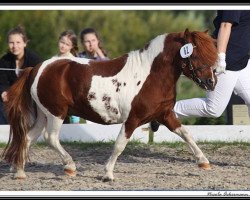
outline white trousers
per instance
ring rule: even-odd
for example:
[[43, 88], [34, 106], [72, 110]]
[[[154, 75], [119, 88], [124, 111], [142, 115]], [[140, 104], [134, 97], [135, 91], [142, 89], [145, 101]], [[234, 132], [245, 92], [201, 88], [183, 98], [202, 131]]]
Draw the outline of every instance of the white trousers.
[[191, 117], [213, 117], [215, 118], [221, 116], [229, 102], [230, 99], [233, 92], [242, 98], [245, 102], [248, 107], [248, 112], [250, 117], [250, 62], [249, 60], [247, 66], [243, 69], [239, 71], [227, 71], [218, 75], [217, 74], [218, 81], [214, 91], [210, 91], [206, 93], [206, 98], [195, 98], [184, 100], [177, 101], [174, 107], [174, 111], [178, 118]]

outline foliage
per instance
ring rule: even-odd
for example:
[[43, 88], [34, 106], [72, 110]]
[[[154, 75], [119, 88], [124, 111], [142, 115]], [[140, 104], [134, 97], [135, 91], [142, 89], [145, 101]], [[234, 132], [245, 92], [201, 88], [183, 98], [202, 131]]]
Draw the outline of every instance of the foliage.
[[[83, 28], [92, 27], [96, 29], [100, 34], [105, 47], [109, 53], [109, 57], [112, 58], [136, 49], [142, 48], [147, 42], [156, 36], [164, 33], [182, 31], [188, 28], [191, 30], [203, 30], [207, 29], [206, 24], [204, 21], [204, 14], [200, 11], [179, 11], [177, 14], [175, 11], [167, 10], [90, 10], [1, 10], [0, 13], [1, 21], [0, 38], [0, 42], [5, 45], [1, 45], [0, 52], [2, 54], [7, 50], [6, 36], [8, 31], [19, 24], [24, 25], [30, 39], [29, 47], [37, 52], [46, 59], [57, 53], [57, 44], [58, 38], [61, 32], [67, 29], [73, 29], [78, 35]], [[208, 16], [212, 15], [210, 12]]]
[[225, 120], [225, 116], [223, 115], [217, 118], [206, 118], [208, 117], [201, 118], [197, 118], [194, 124], [195, 125], [222, 125], [226, 123]]

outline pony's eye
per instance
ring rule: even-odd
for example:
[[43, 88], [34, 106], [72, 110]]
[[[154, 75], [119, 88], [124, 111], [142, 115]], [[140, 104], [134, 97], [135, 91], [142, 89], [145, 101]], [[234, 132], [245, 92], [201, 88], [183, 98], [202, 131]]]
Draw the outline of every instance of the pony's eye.
[[196, 74], [198, 77], [202, 76], [202, 70], [197, 70]]

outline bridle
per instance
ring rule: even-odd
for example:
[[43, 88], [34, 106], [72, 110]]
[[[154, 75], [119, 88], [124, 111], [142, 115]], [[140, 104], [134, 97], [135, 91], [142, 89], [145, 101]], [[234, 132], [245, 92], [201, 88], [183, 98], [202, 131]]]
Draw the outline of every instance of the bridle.
[[197, 75], [197, 71], [202, 71], [206, 68], [212, 68], [206, 65], [201, 66], [195, 69], [194, 68], [192, 64], [192, 60], [190, 55], [189, 57], [185, 58], [184, 59], [183, 57], [184, 61], [182, 64], [181, 68], [184, 69], [187, 67], [188, 67], [188, 68], [191, 73], [190, 72], [190, 76], [189, 78], [191, 79], [200, 86], [206, 87], [205, 88], [205, 89], [209, 89], [207, 88], [207, 84], [206, 79], [200, 79]]

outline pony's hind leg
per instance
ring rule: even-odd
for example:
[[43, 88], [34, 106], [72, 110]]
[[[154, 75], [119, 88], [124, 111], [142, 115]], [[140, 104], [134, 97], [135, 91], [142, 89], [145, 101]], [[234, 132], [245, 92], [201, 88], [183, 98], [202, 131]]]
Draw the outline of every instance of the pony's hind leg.
[[113, 172], [114, 166], [119, 155], [122, 153], [126, 146], [129, 140], [126, 136], [125, 133], [126, 135], [125, 129], [125, 125], [123, 124], [119, 134], [116, 140], [114, 148], [112, 154], [108, 160], [106, 165], [105, 168], [105, 174], [102, 179], [102, 181], [106, 182], [107, 181], [113, 181], [114, 179]]
[[[46, 120], [46, 116], [42, 113], [40, 109], [38, 109], [37, 116], [37, 118], [33, 126], [29, 131], [27, 135], [27, 147], [26, 151], [28, 152], [30, 148], [30, 147], [38, 138], [43, 132], [45, 130]], [[15, 175], [14, 173], [14, 178], [17, 179], [22, 179], [26, 178], [26, 175], [24, 171], [25, 163], [26, 162], [24, 162], [22, 167], [17, 167], [13, 166], [11, 167], [11, 171], [17, 170], [16, 171]]]
[[64, 172], [68, 175], [71, 176], [75, 176], [76, 174], [76, 167], [74, 162], [72, 158], [65, 150], [61, 145], [59, 140], [59, 136], [61, 125], [62, 127], [63, 120], [59, 118], [52, 115], [48, 116], [47, 117], [47, 132], [45, 136], [45, 138], [50, 145], [50, 146], [54, 148], [60, 156], [63, 162], [63, 164], [65, 164], [64, 168]]

